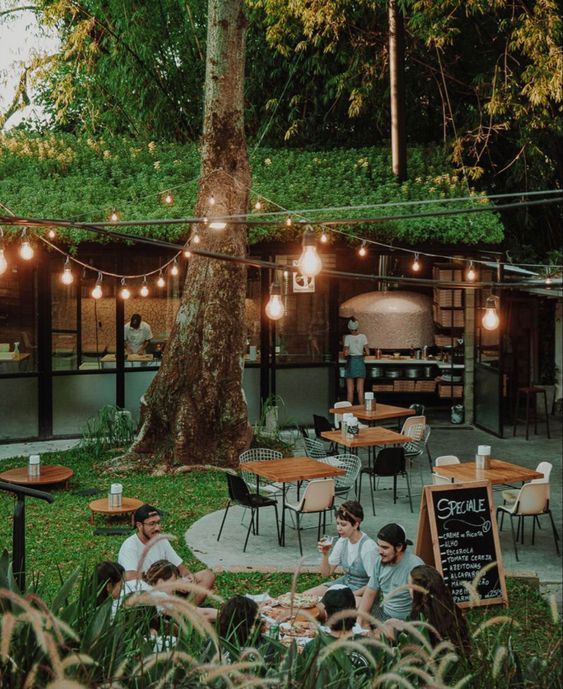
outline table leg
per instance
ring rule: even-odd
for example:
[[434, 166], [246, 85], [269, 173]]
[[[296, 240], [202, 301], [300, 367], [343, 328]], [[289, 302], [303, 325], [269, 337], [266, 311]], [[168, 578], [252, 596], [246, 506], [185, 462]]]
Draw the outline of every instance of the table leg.
[[281, 546], [284, 547], [285, 545], [285, 512], [286, 490], [286, 486], [288, 485], [284, 482], [282, 485], [282, 505], [281, 528]]

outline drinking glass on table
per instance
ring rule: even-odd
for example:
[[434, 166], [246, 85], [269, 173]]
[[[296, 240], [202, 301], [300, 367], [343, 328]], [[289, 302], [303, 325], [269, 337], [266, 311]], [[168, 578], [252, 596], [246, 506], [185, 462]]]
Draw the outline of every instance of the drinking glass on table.
[[332, 536], [323, 535], [318, 543], [318, 549], [322, 554], [328, 553], [332, 546], [334, 540]]

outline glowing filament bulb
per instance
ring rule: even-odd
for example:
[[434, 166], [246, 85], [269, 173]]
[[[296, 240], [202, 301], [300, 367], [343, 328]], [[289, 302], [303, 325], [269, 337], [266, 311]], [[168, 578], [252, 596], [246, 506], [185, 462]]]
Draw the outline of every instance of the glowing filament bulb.
[[552, 284], [552, 279], [550, 275], [547, 275], [545, 279], [545, 285], [549, 285], [548, 286]]
[[102, 279], [102, 275], [99, 271], [95, 287], [92, 289], [91, 294], [92, 298], [96, 299], [96, 300], [101, 298], [103, 294], [101, 285]]
[[365, 244], [363, 242], [358, 251], [359, 256], [361, 257], [365, 257], [367, 254], [367, 250]]
[[25, 229], [22, 234], [22, 241], [21, 246], [19, 252], [22, 259], [27, 260], [32, 260], [34, 253], [34, 251], [28, 240]]
[[0, 275], [4, 273], [7, 269], [8, 264], [4, 254], [4, 249], [0, 247]]
[[63, 272], [61, 278], [62, 283], [66, 285], [71, 285], [74, 279], [71, 269], [69, 259], [67, 256], [64, 266]]
[[149, 291], [147, 283], [146, 276], [145, 276], [143, 280], [143, 283], [140, 289], [140, 296], [143, 297], [147, 297], [149, 293]]
[[49, 239], [55, 239], [56, 235], [56, 234], [55, 230], [51, 228], [48, 232], [47, 234]]
[[120, 297], [125, 300], [130, 298], [130, 291], [127, 287], [125, 282], [125, 278], [122, 278], [121, 283], [122, 287], [120, 291]]
[[287, 217], [285, 223], [285, 225], [289, 227], [290, 226], [292, 225], [292, 221], [291, 217]]
[[498, 328], [500, 321], [496, 308], [496, 303], [494, 297], [490, 297], [486, 299], [485, 313], [482, 320], [483, 328], [490, 331], [495, 330]]
[[476, 272], [473, 266], [473, 262], [471, 261], [468, 269], [466, 275], [466, 279], [471, 282], [475, 281], [476, 277]]
[[419, 259], [419, 254], [415, 252], [414, 262], [413, 260], [412, 269], [415, 273], [416, 272], [420, 271], [421, 267], [421, 265]]
[[110, 221], [113, 222], [117, 222], [119, 219], [119, 214], [116, 210], [112, 210], [109, 216]]
[[192, 240], [194, 244], [199, 244], [201, 241], [199, 234], [197, 232], [193, 234]]
[[185, 249], [187, 250], [184, 250], [184, 256], [187, 260], [188, 259], [192, 257], [192, 253], [189, 249]]
[[166, 284], [162, 274], [162, 271], [160, 271], [159, 274], [159, 276], [157, 280], [157, 285], [159, 288], [163, 288], [165, 285]]
[[262, 204], [259, 198], [255, 203], [254, 208], [257, 210], [261, 210], [262, 208]]
[[328, 242], [328, 236], [325, 231], [323, 231], [320, 237], [320, 240], [323, 244]]
[[172, 276], [176, 276], [179, 274], [179, 270], [177, 264], [176, 259], [175, 259], [172, 266], [170, 270], [170, 272]]
[[166, 205], [173, 205], [174, 201], [174, 197], [170, 191], [167, 192], [166, 191], [162, 198], [162, 202]]
[[298, 266], [302, 274], [308, 277], [314, 277], [322, 270], [322, 262], [317, 252], [315, 238], [314, 234], [311, 230], [307, 230], [304, 234], [303, 239], [303, 250], [298, 262]]
[[265, 309], [266, 315], [272, 320], [278, 320], [284, 316], [285, 308], [281, 296], [281, 289], [278, 283], [273, 283], [270, 288], [270, 298]]

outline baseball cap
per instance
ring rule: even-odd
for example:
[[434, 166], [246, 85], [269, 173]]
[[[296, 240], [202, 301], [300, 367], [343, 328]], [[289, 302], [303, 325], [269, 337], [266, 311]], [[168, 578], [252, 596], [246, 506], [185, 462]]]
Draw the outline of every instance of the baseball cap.
[[155, 507], [149, 504], [143, 504], [134, 512], [133, 519], [134, 523], [141, 522], [141, 523], [148, 519], [149, 517], [157, 515], [160, 516], [161, 512]]
[[348, 609], [355, 609], [356, 603], [354, 594], [349, 587], [340, 585], [335, 585], [327, 590], [323, 596], [321, 601], [326, 610], [326, 612], [329, 617], [333, 614]]
[[412, 541], [407, 538], [404, 527], [397, 523], [389, 523], [380, 529], [377, 535], [377, 538], [394, 546], [405, 545], [413, 545]]

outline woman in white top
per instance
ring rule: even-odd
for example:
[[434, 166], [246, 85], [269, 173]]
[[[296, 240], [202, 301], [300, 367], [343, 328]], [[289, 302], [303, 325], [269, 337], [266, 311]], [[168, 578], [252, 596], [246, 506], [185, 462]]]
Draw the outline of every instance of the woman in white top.
[[347, 501], [340, 506], [336, 514], [336, 527], [339, 538], [333, 548], [330, 542], [320, 541], [317, 547], [322, 556], [320, 568], [322, 576], [331, 576], [339, 566], [343, 569], [344, 574], [335, 580], [329, 581], [306, 592], [321, 596], [333, 585], [338, 584], [349, 587], [357, 598], [362, 595], [374, 569], [377, 557], [377, 547], [374, 541], [361, 531], [360, 526], [364, 516], [361, 504], [356, 501]]
[[356, 384], [358, 396], [358, 403], [362, 405], [364, 397], [364, 382], [366, 375], [366, 368], [363, 356], [369, 354], [368, 342], [366, 335], [358, 332], [359, 323], [353, 316], [348, 322], [348, 328], [350, 333], [345, 336], [344, 341], [344, 355], [346, 358], [346, 377], [347, 399], [352, 405], [354, 402], [354, 389]]

